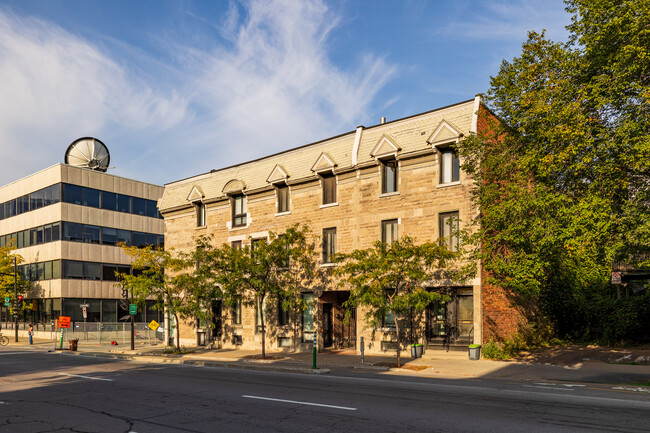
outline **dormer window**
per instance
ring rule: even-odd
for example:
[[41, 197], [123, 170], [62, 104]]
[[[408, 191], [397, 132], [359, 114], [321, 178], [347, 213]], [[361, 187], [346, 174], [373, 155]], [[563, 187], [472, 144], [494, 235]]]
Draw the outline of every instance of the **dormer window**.
[[397, 192], [398, 190], [398, 165], [397, 160], [393, 159], [389, 159], [380, 161], [381, 165], [382, 175], [382, 194]]
[[277, 200], [277, 212], [280, 213], [289, 212], [290, 208], [289, 201], [289, 187], [285, 184], [279, 184], [276, 186]]
[[206, 208], [204, 203], [200, 202], [199, 202], [195, 204], [196, 210], [196, 226], [199, 227], [205, 227], [206, 225]]
[[460, 181], [459, 180], [460, 165], [457, 152], [452, 147], [448, 147], [440, 149], [440, 183], [442, 184]]
[[336, 179], [335, 175], [330, 172], [328, 173], [321, 173], [322, 193], [322, 203], [323, 205], [335, 203], [337, 202]]
[[237, 227], [246, 226], [247, 222], [247, 203], [246, 196], [241, 194], [233, 196], [231, 200], [232, 206], [232, 227]]

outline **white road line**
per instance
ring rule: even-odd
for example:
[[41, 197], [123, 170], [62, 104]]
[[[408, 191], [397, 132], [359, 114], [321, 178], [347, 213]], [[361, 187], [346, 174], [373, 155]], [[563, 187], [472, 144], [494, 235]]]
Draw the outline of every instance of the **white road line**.
[[246, 395], [242, 395], [243, 398], [247, 398], [265, 400], [272, 401], [289, 403], [305, 405], [314, 406], [324, 407], [337, 409], [354, 411], [358, 409], [355, 408], [339, 406], [323, 404], [314, 403], [297, 401], [281, 399], [272, 398], [256, 396]]
[[0, 352], [0, 355], [10, 355], [21, 354], [25, 354], [25, 352]]
[[555, 386], [552, 387], [548, 386], [544, 386], [526, 385], [522, 385], [525, 387], [539, 388], [544, 389], [553, 390], [572, 391], [574, 391], [574, 389], [570, 388], [563, 388]]
[[113, 381], [113, 379], [100, 378], [87, 376], [71, 374], [67, 373], [58, 373], [61, 375], [69, 376], [73, 377], [77, 377], [81, 378], [94, 380], [109, 381]]

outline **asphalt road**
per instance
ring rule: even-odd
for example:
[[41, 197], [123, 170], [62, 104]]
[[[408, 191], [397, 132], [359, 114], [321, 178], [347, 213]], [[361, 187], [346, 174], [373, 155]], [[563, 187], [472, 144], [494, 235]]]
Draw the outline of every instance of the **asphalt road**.
[[650, 394], [627, 387], [549, 383], [508, 382], [489, 380], [444, 380], [388, 375], [373, 371], [340, 370], [328, 375], [312, 375], [176, 365], [152, 364], [93, 358], [32, 350], [17, 351], [4, 348], [0, 352], [0, 432], [160, 432], [402, 432], [650, 432]]

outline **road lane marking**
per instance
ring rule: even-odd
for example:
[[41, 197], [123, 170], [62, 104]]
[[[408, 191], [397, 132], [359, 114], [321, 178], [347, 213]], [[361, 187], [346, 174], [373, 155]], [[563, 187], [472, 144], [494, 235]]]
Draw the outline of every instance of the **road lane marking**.
[[113, 379], [100, 378], [87, 376], [82, 375], [78, 375], [66, 373], [58, 373], [61, 375], [69, 376], [73, 377], [77, 377], [81, 378], [94, 380], [109, 381], [113, 381]]
[[25, 354], [25, 352], [0, 352], [0, 355], [10, 355], [21, 354]]
[[272, 401], [289, 403], [305, 405], [331, 408], [345, 410], [355, 411], [358, 409], [356, 408], [339, 406], [323, 404], [306, 402], [297, 401], [281, 399], [272, 398], [257, 396], [246, 395], [242, 395], [243, 398], [247, 398], [265, 400]]
[[573, 391], [575, 390], [571, 388], [563, 388], [555, 386], [545, 386], [527, 385], [522, 385], [525, 387], [539, 388], [543, 389], [552, 390]]

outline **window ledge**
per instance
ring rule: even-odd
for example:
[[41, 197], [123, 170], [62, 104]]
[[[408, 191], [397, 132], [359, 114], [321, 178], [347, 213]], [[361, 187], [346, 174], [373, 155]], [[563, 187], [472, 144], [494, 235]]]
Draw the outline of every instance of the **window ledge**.
[[380, 198], [385, 197], [397, 196], [401, 194], [400, 193], [399, 191], [394, 191], [396, 192], [385, 193], [381, 193], [379, 196]]
[[452, 182], [444, 183], [436, 185], [436, 188], [442, 188], [447, 187], [460, 185], [462, 183], [459, 181], [454, 181], [456, 182]]
[[291, 211], [287, 211], [283, 212], [275, 213], [276, 218], [277, 217], [281, 216], [290, 215], [291, 213]]
[[335, 203], [331, 203], [320, 205], [321, 210], [323, 208], [325, 208], [331, 207], [338, 206], [338, 202], [333, 202]]
[[328, 263], [321, 263], [319, 266], [322, 268], [333, 267], [337, 266], [337, 263], [330, 262]]
[[249, 228], [249, 225], [245, 225], [241, 226], [235, 226], [230, 228], [229, 230], [232, 231], [244, 230]]
[[207, 227], [207, 225], [202, 225], [204, 226], [198, 226], [193, 229], [197, 230], [205, 230]]

